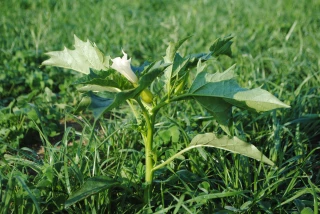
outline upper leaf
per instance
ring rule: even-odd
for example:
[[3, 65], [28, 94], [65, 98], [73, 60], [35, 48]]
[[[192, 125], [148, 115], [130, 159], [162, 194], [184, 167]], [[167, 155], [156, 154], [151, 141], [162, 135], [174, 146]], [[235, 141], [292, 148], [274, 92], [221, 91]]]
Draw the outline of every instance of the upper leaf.
[[[231, 68], [222, 73], [217, 73], [213, 74], [202, 72], [198, 74], [189, 90], [190, 95], [197, 99], [197, 96], [211, 98], [209, 97], [221, 98], [225, 101], [229, 103], [238, 107], [256, 111], [258, 112], [263, 111], [267, 111], [278, 108], [288, 108], [290, 107], [279, 100], [274, 96], [268, 92], [260, 88], [253, 89], [251, 90], [240, 87], [236, 81], [235, 82], [232, 66]], [[212, 108], [216, 108], [213, 105]]]
[[164, 58], [165, 63], [172, 63], [174, 59], [176, 53], [180, 47], [185, 41], [191, 37], [192, 36], [189, 36], [185, 38], [177, 42], [178, 43], [170, 42], [170, 43], [167, 49], [166, 50], [166, 56]]
[[109, 63], [110, 57], [108, 56], [104, 56], [102, 52], [98, 49], [95, 43], [91, 43], [88, 39], [85, 43], [74, 35], [75, 43], [75, 50], [70, 50], [66, 48], [62, 51], [54, 51], [45, 53], [51, 57], [42, 63], [42, 65], [47, 65], [60, 67], [70, 69], [86, 74], [90, 74], [90, 68], [97, 70], [104, 70], [109, 67]]
[[234, 37], [230, 36], [229, 36], [222, 38], [218, 38], [210, 48], [210, 50], [213, 54], [214, 56], [225, 55], [229, 56], [230, 58], [232, 55], [231, 46], [233, 42], [230, 40]]

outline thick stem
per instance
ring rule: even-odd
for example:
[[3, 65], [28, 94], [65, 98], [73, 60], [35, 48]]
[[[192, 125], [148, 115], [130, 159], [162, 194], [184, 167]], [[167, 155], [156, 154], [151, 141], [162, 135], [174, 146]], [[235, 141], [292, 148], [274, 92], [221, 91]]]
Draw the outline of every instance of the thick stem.
[[144, 135], [145, 153], [145, 165], [146, 169], [145, 174], [145, 182], [146, 184], [144, 192], [144, 200], [145, 204], [150, 204], [152, 185], [153, 177], [153, 173], [152, 169], [154, 164], [153, 161], [153, 153], [152, 155], [153, 141], [154, 121], [154, 116], [149, 114], [149, 113], [145, 108], [141, 102], [140, 100], [137, 100], [142, 110], [143, 115], [146, 122], [146, 126], [147, 132], [145, 137]]
[[147, 123], [147, 137], [145, 143], [145, 160], [146, 172], [145, 177], [146, 187], [144, 195], [144, 199], [145, 203], [150, 203], [152, 185], [153, 177], [153, 170], [152, 172], [153, 164], [152, 144], [153, 142], [153, 125], [150, 120]]

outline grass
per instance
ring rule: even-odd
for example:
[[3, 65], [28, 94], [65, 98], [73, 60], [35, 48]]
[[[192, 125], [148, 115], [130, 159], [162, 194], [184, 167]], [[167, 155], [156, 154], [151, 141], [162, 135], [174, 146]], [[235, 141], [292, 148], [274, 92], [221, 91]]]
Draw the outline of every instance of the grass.
[[[319, 160], [320, 112], [319, 62], [320, 48], [319, 38], [320, 18], [320, 4], [317, 0], [303, 1], [211, 1], [174, 1], [164, 0], [144, 2], [123, 0], [119, 1], [5, 1], [0, 3], [0, 184], [0, 209], [2, 213], [85, 213], [143, 213], [147, 208], [142, 207], [144, 174], [142, 140], [136, 131], [134, 118], [125, 106], [113, 111], [100, 121], [94, 133], [95, 140], [88, 143], [92, 128], [92, 119], [89, 113], [79, 116], [74, 115], [73, 111], [80, 99], [80, 95], [71, 84], [76, 73], [62, 69], [39, 66], [46, 57], [43, 53], [53, 50], [62, 50], [63, 46], [72, 47], [74, 33], [80, 38], [95, 41], [100, 49], [113, 57], [118, 56], [123, 48], [132, 58], [134, 65], [162, 58], [169, 41], [176, 41], [188, 35], [193, 35], [181, 49], [182, 53], [200, 52], [208, 49], [216, 38], [230, 34], [234, 35], [233, 58], [223, 57], [209, 62], [208, 70], [222, 71], [235, 63], [239, 81], [243, 87], [251, 88], [261, 86], [274, 94], [292, 108], [258, 114], [234, 109], [234, 125], [237, 129], [236, 135], [255, 145], [277, 164], [277, 168], [272, 168], [251, 159], [215, 149], [200, 149], [189, 152], [166, 167], [156, 172], [152, 203], [153, 213], [302, 213], [317, 213], [319, 209], [320, 164]], [[190, 101], [160, 111], [155, 138], [159, 160], [166, 159], [189, 144], [192, 136], [198, 133], [221, 131], [213, 119], [204, 110]], [[118, 185], [66, 208], [64, 204], [71, 193], [75, 191], [93, 176], [105, 176], [117, 180]], [[41, 156], [35, 152], [41, 144], [45, 149]]]

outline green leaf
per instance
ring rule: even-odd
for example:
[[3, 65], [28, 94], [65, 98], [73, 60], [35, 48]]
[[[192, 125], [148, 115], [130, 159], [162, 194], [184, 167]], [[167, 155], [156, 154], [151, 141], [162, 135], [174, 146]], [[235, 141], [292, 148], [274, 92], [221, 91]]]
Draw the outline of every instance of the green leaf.
[[82, 97], [82, 98], [75, 111], [75, 114], [77, 114], [86, 110], [91, 103], [91, 99], [90, 96], [86, 96]]
[[91, 102], [89, 106], [89, 110], [92, 110], [93, 114], [95, 118], [99, 118], [108, 107], [112, 104], [113, 100], [108, 98], [103, 98], [96, 95], [92, 93], [90, 93]]
[[28, 194], [28, 195], [32, 200], [34, 205], [35, 205], [37, 212], [37, 213], [41, 213], [41, 209], [40, 208], [39, 202], [36, 197], [27, 185], [22, 177], [18, 176], [16, 176], [16, 178], [20, 183], [22, 187]]
[[141, 72], [143, 72], [146, 66], [147, 67], [149, 64], [150, 66], [150, 63], [146, 61], [141, 65], [139, 66], [135, 66], [131, 65], [131, 68], [136, 75], [139, 76], [140, 76]]
[[95, 43], [91, 43], [88, 39], [85, 43], [74, 35], [75, 42], [74, 47], [75, 45], [75, 50], [70, 50], [66, 48], [62, 51], [54, 51], [46, 53], [50, 58], [42, 63], [42, 65], [47, 65], [60, 67], [70, 69], [86, 74], [90, 74], [90, 68], [97, 70], [104, 70], [109, 68], [109, 64], [110, 56], [104, 56], [102, 52], [98, 49]]
[[225, 55], [229, 56], [230, 58], [232, 55], [231, 46], [233, 42], [230, 40], [234, 37], [230, 36], [229, 36], [222, 38], [218, 38], [210, 48], [210, 50], [213, 54], [214, 56]]
[[[117, 92], [122, 91], [119, 88], [110, 86], [93, 85], [92, 85], [91, 84], [87, 85], [86, 85], [82, 87], [77, 88], [78, 91], [83, 92], [93, 91], [96, 92], [101, 92], [105, 91], [112, 92]], [[110, 81], [105, 81], [108, 82], [112, 82]]]
[[83, 97], [76, 110], [76, 113], [80, 112], [88, 108], [88, 109], [92, 111], [95, 118], [99, 118], [104, 111], [113, 103], [113, 99], [100, 97], [89, 91], [88, 96]]
[[199, 60], [204, 61], [205, 61], [209, 60], [212, 55], [212, 53], [200, 53], [196, 54], [192, 54], [187, 56], [186, 57], [190, 59], [190, 62], [196, 62], [196, 64]]
[[167, 144], [168, 143], [171, 141], [174, 143], [178, 143], [179, 142], [180, 132], [178, 127], [174, 125], [167, 129], [161, 130], [158, 132], [157, 137], [163, 141], [163, 142]]
[[176, 43], [172, 42], [170, 42], [168, 48], [166, 50], [166, 56], [164, 58], [165, 63], [172, 63], [176, 54], [176, 53], [180, 47], [185, 41], [191, 37], [192, 36], [189, 36], [181, 40]]
[[187, 67], [188, 69], [192, 69], [193, 67], [197, 66], [197, 65], [199, 61], [206, 61], [210, 59], [212, 55], [212, 52], [208, 52], [210, 53], [201, 53], [188, 55], [184, 58], [189, 58], [189, 62]]
[[115, 81], [110, 79], [94, 78], [95, 79], [88, 80], [84, 83], [81, 84], [85, 84], [84, 86], [77, 88], [78, 91], [82, 91], [83, 92], [88, 91], [103, 92], [101, 91], [117, 92], [121, 91], [119, 86]]
[[83, 98], [78, 107], [76, 112], [81, 111], [88, 107], [89, 107], [89, 110], [92, 110], [96, 121], [103, 113], [111, 110], [117, 107], [127, 100], [133, 98], [137, 96], [157, 78], [164, 70], [169, 64], [163, 63], [160, 60], [156, 63], [151, 64], [144, 72], [144, 75], [140, 78], [137, 87], [129, 90], [122, 91], [117, 93], [113, 93], [113, 99], [100, 97], [92, 93], [89, 93], [89, 96]]
[[217, 121], [222, 129], [229, 135], [231, 135], [231, 133], [229, 129], [230, 120], [232, 117], [232, 105], [221, 98], [215, 97], [208, 99], [208, 97], [204, 97], [198, 96], [200, 97], [194, 97], [194, 99], [202, 105]]
[[301, 212], [301, 214], [314, 214], [314, 211], [309, 207], [304, 208]]
[[[222, 73], [218, 73], [212, 74], [204, 72], [199, 73], [196, 77], [194, 81], [189, 90], [190, 95], [194, 97], [197, 101], [197, 97], [218, 98], [221, 98], [217, 101], [225, 100], [224, 101], [238, 107], [259, 112], [272, 110], [278, 108], [288, 108], [290, 107], [279, 100], [274, 96], [268, 92], [260, 88], [253, 89], [251, 90], [240, 87], [234, 78], [233, 67], [232, 67]], [[222, 105], [211, 102], [212, 107], [210, 108], [215, 109], [215, 105]]]
[[191, 142], [189, 146], [190, 147], [199, 146], [212, 147], [221, 149], [240, 154], [263, 162], [268, 164], [272, 166], [275, 164], [265, 156], [253, 145], [245, 142], [236, 137], [230, 138], [227, 136], [217, 137], [215, 134], [211, 133], [206, 133], [204, 134], [199, 134], [194, 137]]
[[180, 77], [184, 75], [186, 72], [186, 67], [188, 66], [189, 58], [184, 58], [180, 56], [181, 55], [177, 53], [175, 56], [172, 66], [172, 71], [171, 78], [176, 76], [177, 74]]
[[171, 65], [166, 69], [164, 77], [167, 85], [166, 86], [166, 90], [169, 91], [171, 90], [171, 84], [175, 84], [172, 81], [173, 77], [179, 73], [179, 71], [184, 72], [189, 60], [188, 58], [184, 58], [177, 53], [177, 52], [180, 47], [185, 41], [191, 37], [192, 36], [189, 36], [185, 38], [177, 42], [178, 43], [171, 42], [166, 50], [166, 55], [164, 58], [165, 63], [169, 63], [173, 64]]
[[194, 203], [192, 202], [199, 203], [202, 201], [206, 201], [212, 199], [220, 198], [229, 197], [240, 195], [245, 193], [248, 191], [231, 191], [227, 192], [223, 192], [207, 194], [200, 195], [196, 197], [190, 199], [186, 201], [185, 200], [185, 204], [190, 203]]
[[89, 178], [83, 185], [82, 187], [71, 195], [65, 203], [65, 207], [68, 207], [90, 196], [106, 190], [118, 185], [120, 184], [117, 180], [104, 176], [97, 176], [95, 177]]

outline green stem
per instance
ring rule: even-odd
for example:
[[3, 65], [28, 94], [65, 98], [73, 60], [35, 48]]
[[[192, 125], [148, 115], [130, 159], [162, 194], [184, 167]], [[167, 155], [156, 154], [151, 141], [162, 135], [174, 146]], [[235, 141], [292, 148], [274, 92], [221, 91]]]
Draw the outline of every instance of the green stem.
[[153, 170], [152, 172], [153, 164], [153, 155], [152, 151], [153, 143], [154, 121], [154, 115], [150, 115], [143, 105], [140, 100], [136, 99], [139, 104], [142, 110], [142, 112], [146, 122], [146, 130], [147, 128], [146, 138], [144, 135], [145, 151], [145, 165], [146, 169], [145, 176], [145, 180], [146, 186], [144, 192], [144, 200], [145, 204], [150, 204], [152, 186], [153, 176]]
[[184, 94], [171, 98], [168, 99], [168, 96], [167, 99], [163, 100], [156, 106], [152, 109], [153, 114], [154, 113], [158, 112], [159, 109], [168, 104], [172, 102], [179, 101], [185, 99], [190, 99], [192, 98], [192, 94]]
[[[152, 152], [153, 144], [153, 137], [154, 131], [155, 117], [159, 109], [172, 101], [176, 101], [190, 97], [189, 93], [188, 95], [184, 95], [178, 96], [170, 100], [164, 100], [158, 105], [152, 109], [152, 113], [150, 114], [146, 109], [142, 103], [140, 99], [136, 99], [136, 100], [141, 108], [144, 118], [146, 122], [146, 127], [147, 133], [142, 134], [145, 146], [145, 165], [146, 169], [145, 174], [145, 182], [146, 184], [144, 192], [144, 201], [146, 205], [150, 203], [152, 186], [153, 178], [153, 173], [158, 167], [162, 167], [163, 164], [158, 165], [157, 167], [153, 168], [154, 164], [153, 157], [153, 150]], [[173, 160], [176, 156], [173, 156], [171, 160], [171, 158], [166, 161], [164, 165], [169, 162]], [[178, 154], [182, 154], [183, 152], [187, 151], [192, 148], [190, 147], [186, 149], [178, 153]]]

